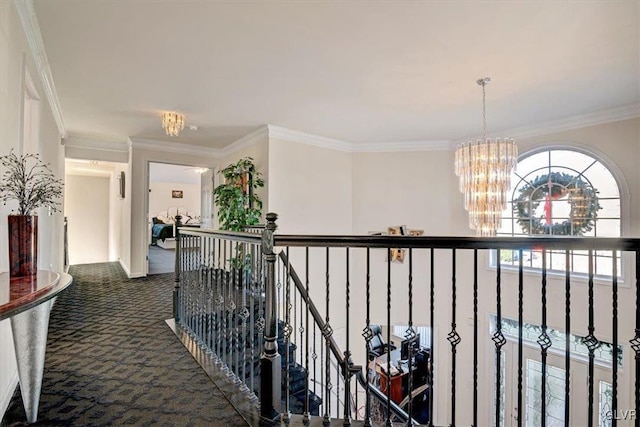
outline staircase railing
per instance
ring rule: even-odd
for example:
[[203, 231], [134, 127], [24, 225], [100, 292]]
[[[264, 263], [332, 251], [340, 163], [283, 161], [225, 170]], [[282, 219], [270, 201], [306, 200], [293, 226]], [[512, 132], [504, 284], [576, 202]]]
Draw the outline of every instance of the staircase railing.
[[[529, 416], [540, 425], [639, 425], [640, 385], [640, 239], [543, 237], [493, 238], [382, 236], [301, 236], [274, 234], [277, 215], [268, 213], [266, 226], [246, 234], [179, 228], [174, 315], [179, 324], [209, 353], [221, 370], [231, 377], [259, 408], [262, 419], [290, 419], [290, 413], [300, 413], [305, 420], [317, 414], [325, 419], [364, 420], [365, 425], [398, 421], [436, 425], [529, 425]], [[373, 324], [381, 324], [390, 343], [395, 324], [407, 329], [401, 339], [411, 344], [420, 325], [430, 327], [429, 339], [423, 341], [429, 357], [426, 384], [417, 384], [410, 362], [402, 388], [403, 402], [391, 398], [391, 386], [384, 388], [375, 379], [384, 374], [369, 355]], [[584, 275], [572, 271], [582, 258], [586, 264]], [[409, 362], [416, 356], [413, 345], [406, 347]], [[548, 397], [552, 392], [559, 403], [551, 409]], [[392, 351], [388, 346], [385, 358], [392, 361]]]
[[[373, 399], [388, 406], [387, 410], [394, 415], [396, 421], [407, 421], [409, 415], [378, 388], [372, 387], [367, 377], [367, 367], [354, 364], [349, 355], [342, 351], [336, 342], [329, 322], [322, 315], [309, 295], [309, 281], [307, 276], [304, 283], [290, 262], [285, 250], [279, 252], [280, 266], [285, 282], [289, 277], [292, 283], [283, 285], [286, 293], [297, 292], [299, 298], [291, 297], [284, 299], [294, 303], [290, 307], [286, 304], [278, 304], [280, 311], [279, 318], [290, 321], [283, 325], [286, 332], [290, 328], [292, 332], [284, 335], [301, 347], [300, 354], [306, 374], [305, 379], [305, 390], [309, 391], [305, 396], [302, 414], [306, 420], [313, 411], [310, 399], [312, 394], [324, 400], [322, 416], [327, 423], [332, 418], [358, 419], [358, 386], [362, 387], [368, 400]], [[300, 301], [299, 308], [299, 340], [295, 339], [295, 320], [291, 322], [290, 308], [296, 309], [296, 301]], [[285, 421], [290, 411], [289, 406], [284, 407]], [[284, 386], [288, 396], [290, 381], [285, 381]], [[338, 374], [334, 380], [330, 378], [334, 367]], [[320, 390], [312, 389], [310, 384], [318, 385]], [[333, 380], [342, 386], [334, 389]], [[291, 364], [285, 363], [287, 372]], [[331, 407], [331, 401], [335, 402], [335, 407]]]

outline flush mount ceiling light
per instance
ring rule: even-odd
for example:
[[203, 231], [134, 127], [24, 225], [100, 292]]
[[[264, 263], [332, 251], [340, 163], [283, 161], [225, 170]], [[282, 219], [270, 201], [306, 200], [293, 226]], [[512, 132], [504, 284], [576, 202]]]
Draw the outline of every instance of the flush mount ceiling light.
[[485, 87], [490, 81], [489, 77], [478, 79], [477, 84], [482, 86], [483, 98], [483, 139], [460, 144], [456, 149], [455, 156], [455, 173], [460, 178], [459, 187], [464, 196], [465, 208], [468, 212], [470, 229], [475, 229], [478, 236], [494, 236], [501, 225], [501, 217], [507, 202], [506, 193], [511, 185], [511, 175], [517, 164], [518, 150], [514, 140], [509, 138], [492, 140], [486, 137], [486, 100]]
[[184, 115], [181, 114], [174, 111], [170, 112], [162, 112], [162, 127], [165, 131], [168, 136], [178, 136], [180, 132], [184, 129]]

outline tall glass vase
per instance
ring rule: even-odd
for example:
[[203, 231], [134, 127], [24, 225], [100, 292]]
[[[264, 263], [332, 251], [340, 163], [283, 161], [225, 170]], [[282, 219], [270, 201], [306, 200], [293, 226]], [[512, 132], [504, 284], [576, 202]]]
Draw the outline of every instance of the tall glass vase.
[[10, 277], [23, 277], [37, 275], [38, 230], [38, 217], [29, 215], [8, 215], [9, 252]]

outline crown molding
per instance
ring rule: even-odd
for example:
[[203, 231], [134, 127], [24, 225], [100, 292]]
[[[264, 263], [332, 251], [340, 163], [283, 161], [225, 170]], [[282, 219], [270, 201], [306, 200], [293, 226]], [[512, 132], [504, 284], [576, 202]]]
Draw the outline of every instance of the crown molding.
[[[554, 133], [572, 130], [630, 119], [640, 117], [640, 103], [631, 104], [586, 114], [569, 117], [561, 119], [548, 121], [532, 126], [527, 126], [509, 129], [502, 131], [489, 134], [491, 138], [507, 136], [516, 139], [522, 139], [546, 135]], [[455, 149], [456, 145], [460, 143], [478, 139], [480, 136], [465, 138], [452, 143], [450, 148]]]
[[226, 156], [232, 154], [245, 148], [247, 148], [261, 141], [269, 140], [268, 139], [270, 132], [269, 125], [263, 125], [256, 130], [246, 135], [224, 147], [220, 149], [215, 149], [219, 156]]
[[211, 158], [216, 158], [220, 156], [220, 150], [215, 148], [184, 144], [170, 142], [158, 140], [142, 138], [130, 138], [133, 149], [142, 149], [154, 151], [160, 151], [172, 153], [191, 155], [206, 157]]
[[339, 151], [352, 152], [352, 143], [326, 137], [319, 136], [295, 130], [285, 128], [269, 124], [268, 126], [268, 136], [271, 138], [275, 138], [315, 146], [322, 148], [337, 150]]
[[14, 0], [13, 3], [16, 9], [37, 69], [37, 73], [43, 86], [46, 97], [48, 101], [59, 132], [63, 138], [67, 135], [63, 116], [50, 67], [44, 45], [38, 21], [35, 12], [32, 0]]
[[352, 143], [352, 152], [404, 152], [427, 151], [434, 151], [449, 150], [451, 141], [445, 140], [434, 140], [430, 141], [415, 141], [393, 142], [358, 143]]
[[63, 140], [63, 145], [66, 147], [78, 148], [94, 150], [124, 153], [128, 153], [131, 147], [131, 143], [129, 141], [125, 142], [91, 138], [88, 137], [72, 136]]
[[503, 132], [513, 138], [527, 138], [592, 126], [640, 117], [640, 103], [637, 103], [595, 112], [546, 122], [535, 126], [531, 126], [516, 128]]

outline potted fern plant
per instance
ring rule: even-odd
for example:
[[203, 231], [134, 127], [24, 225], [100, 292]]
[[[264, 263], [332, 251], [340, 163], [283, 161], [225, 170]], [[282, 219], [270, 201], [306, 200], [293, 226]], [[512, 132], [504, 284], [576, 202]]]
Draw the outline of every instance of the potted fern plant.
[[[214, 202], [218, 208], [219, 224], [221, 229], [232, 231], [244, 231], [245, 226], [257, 225], [260, 220], [263, 206], [262, 201], [256, 193], [257, 189], [264, 186], [264, 181], [261, 173], [257, 171], [252, 157], [245, 157], [219, 171], [225, 182], [214, 189]], [[236, 245], [235, 254], [229, 258], [229, 264], [234, 272], [234, 276], [242, 271], [243, 264], [246, 270], [251, 262], [248, 254], [244, 254], [242, 245]]]
[[214, 189], [214, 202], [218, 209], [220, 228], [231, 231], [243, 231], [245, 226], [259, 224], [262, 212], [262, 201], [256, 193], [257, 189], [264, 186], [264, 181], [261, 173], [257, 171], [252, 157], [245, 157], [219, 171], [225, 182]]
[[18, 201], [17, 212], [8, 215], [10, 277], [20, 277], [31, 276], [37, 274], [38, 218], [34, 211], [41, 207], [48, 207], [54, 212], [58, 212], [60, 203], [56, 201], [62, 196], [62, 180], [56, 178], [50, 169], [48, 164], [43, 163], [38, 154], [27, 154], [18, 156], [12, 151], [7, 155], [0, 157], [0, 163], [5, 170], [0, 181], [0, 199], [5, 206], [10, 201]]

